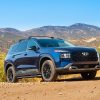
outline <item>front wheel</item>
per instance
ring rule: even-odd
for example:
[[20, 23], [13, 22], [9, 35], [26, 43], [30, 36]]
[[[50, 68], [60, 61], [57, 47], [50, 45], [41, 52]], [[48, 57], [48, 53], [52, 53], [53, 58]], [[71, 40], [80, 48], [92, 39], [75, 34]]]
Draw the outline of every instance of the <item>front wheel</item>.
[[8, 68], [7, 71], [7, 82], [13, 83], [18, 81], [17, 77], [16, 76], [15, 70], [12, 66]]
[[47, 82], [54, 81], [57, 79], [57, 75], [54, 64], [53, 63], [51, 60], [48, 60], [44, 61], [44, 62], [41, 69], [42, 79]]
[[94, 79], [96, 75], [97, 71], [93, 71], [89, 72], [85, 72], [81, 73], [82, 78], [85, 79], [89, 80], [90, 79]]

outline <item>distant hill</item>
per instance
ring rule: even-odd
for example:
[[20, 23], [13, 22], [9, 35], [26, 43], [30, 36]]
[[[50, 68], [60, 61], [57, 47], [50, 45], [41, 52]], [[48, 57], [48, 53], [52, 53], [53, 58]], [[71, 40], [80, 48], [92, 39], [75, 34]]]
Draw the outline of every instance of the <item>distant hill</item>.
[[78, 39], [76, 38], [82, 38], [87, 37], [85, 38], [96, 36], [94, 37], [100, 36], [100, 28], [92, 25], [90, 25], [79, 23], [75, 23], [77, 24], [74, 24], [70, 26], [45, 26], [38, 28], [32, 29], [24, 32], [29, 35], [37, 35], [35, 34], [42, 35], [47, 35], [51, 34], [49, 35], [60, 36], [61, 37], [62, 36], [63, 37], [72, 38], [76, 39], [74, 38]]
[[29, 37], [27, 36], [40, 35], [52, 36], [56, 37], [63, 38], [72, 42], [75, 44], [85, 45], [90, 46], [98, 46], [99, 48], [100, 44], [100, 27], [95, 26], [91, 25], [89, 25], [81, 23], [78, 23], [74, 24], [70, 26], [45, 26], [37, 28], [29, 29], [31, 30], [22, 31], [12, 28], [0, 28], [0, 45], [6, 44], [10, 44], [8, 43], [11, 42], [11, 44], [15, 42], [16, 41], [17, 41], [22, 38]]
[[22, 32], [16, 29], [12, 28], [0, 28], [0, 38], [4, 38], [4, 40], [7, 36], [8, 40], [16, 39], [18, 37], [23, 35], [21, 35], [22, 33]]
[[9, 48], [10, 45], [22, 38], [24, 37], [21, 35], [22, 32], [13, 28], [0, 28], [0, 47], [1, 49], [8, 48]]
[[21, 33], [21, 31], [13, 28], [0, 28], [0, 32], [5, 33], [12, 33], [17, 34]]

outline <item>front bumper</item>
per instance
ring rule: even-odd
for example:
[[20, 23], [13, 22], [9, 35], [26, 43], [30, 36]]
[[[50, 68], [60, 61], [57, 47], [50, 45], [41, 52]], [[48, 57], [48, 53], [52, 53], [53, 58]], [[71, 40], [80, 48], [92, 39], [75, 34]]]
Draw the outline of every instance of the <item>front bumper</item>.
[[[57, 68], [55, 69], [59, 72], [72, 73], [77, 73], [90, 71], [97, 70], [95, 71], [100, 70], [100, 65], [98, 61], [93, 61], [95, 62], [81, 62], [75, 63], [77, 62], [71, 63], [70, 63], [64, 67], [62, 68]], [[94, 65], [94, 67], [90, 68], [89, 65]], [[83, 66], [85, 67], [80, 68], [82, 67], [78, 67], [78, 65]]]

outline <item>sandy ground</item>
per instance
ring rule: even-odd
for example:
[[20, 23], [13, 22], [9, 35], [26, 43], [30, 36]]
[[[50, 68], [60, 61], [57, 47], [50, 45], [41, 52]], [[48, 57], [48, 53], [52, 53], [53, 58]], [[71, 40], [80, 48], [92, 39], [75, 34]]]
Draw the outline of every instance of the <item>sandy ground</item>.
[[87, 81], [85, 80], [80, 79], [82, 78], [72, 78], [64, 80], [62, 79], [63, 80], [59, 80], [56, 82], [37, 82], [21, 83], [0, 83], [0, 100], [100, 100], [100, 77], [96, 77], [96, 79]]

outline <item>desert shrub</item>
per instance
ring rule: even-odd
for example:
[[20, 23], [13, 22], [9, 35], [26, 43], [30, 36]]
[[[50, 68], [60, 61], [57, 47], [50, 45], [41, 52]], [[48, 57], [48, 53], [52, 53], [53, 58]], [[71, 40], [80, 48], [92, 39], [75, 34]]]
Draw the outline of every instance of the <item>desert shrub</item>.
[[0, 69], [0, 82], [4, 82], [6, 79], [5, 80], [4, 68], [2, 66]]
[[1, 52], [0, 53], [0, 82], [3, 81], [1, 82], [5, 81], [5, 80], [4, 67], [4, 63], [5, 53]]

